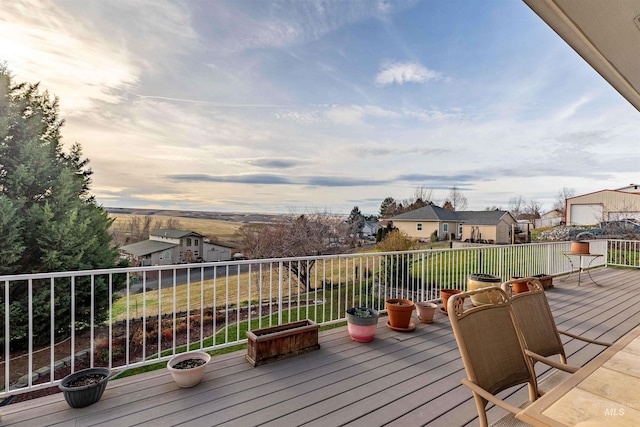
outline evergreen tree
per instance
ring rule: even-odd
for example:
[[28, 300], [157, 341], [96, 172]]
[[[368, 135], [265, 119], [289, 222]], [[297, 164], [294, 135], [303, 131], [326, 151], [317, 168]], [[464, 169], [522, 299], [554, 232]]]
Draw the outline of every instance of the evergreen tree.
[[[6, 65], [0, 64], [0, 240], [0, 274], [12, 274], [78, 270], [114, 267], [118, 252], [112, 245], [109, 230], [112, 221], [89, 193], [91, 170], [87, 168], [88, 160], [83, 158], [80, 146], [75, 144], [67, 155], [63, 150], [60, 132], [63, 123], [58, 114], [58, 100], [45, 92], [41, 94], [38, 84], [14, 83]], [[97, 277], [93, 284], [83, 278], [76, 280], [76, 321], [88, 322], [92, 285], [94, 289], [96, 318], [103, 318], [110, 298], [104, 278]], [[51, 284], [33, 281], [34, 328], [32, 332], [36, 340], [48, 341]], [[11, 282], [11, 305], [12, 339], [27, 331], [28, 284]], [[56, 324], [61, 324], [59, 332], [69, 332], [69, 280], [57, 279], [55, 283]], [[123, 282], [117, 280], [116, 287]]]
[[379, 211], [380, 217], [385, 218], [394, 215], [397, 209], [397, 204], [393, 197], [386, 197], [381, 204]]
[[358, 237], [362, 231], [364, 227], [365, 223], [365, 217], [361, 212], [358, 206], [354, 206], [347, 220], [350, 230], [350, 234], [354, 236], [354, 237]]

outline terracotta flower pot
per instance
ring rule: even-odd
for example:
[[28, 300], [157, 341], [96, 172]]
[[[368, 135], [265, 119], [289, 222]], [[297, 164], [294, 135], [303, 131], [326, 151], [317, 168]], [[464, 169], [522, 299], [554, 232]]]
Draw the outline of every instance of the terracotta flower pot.
[[447, 305], [449, 297], [456, 294], [463, 292], [462, 290], [456, 289], [442, 289], [441, 288], [440, 293], [443, 303], [443, 310], [446, 314], [447, 310]]
[[389, 327], [397, 329], [410, 329], [411, 317], [415, 305], [412, 300], [394, 298], [385, 300], [385, 306], [389, 316]]
[[574, 254], [589, 254], [590, 246], [589, 242], [587, 241], [577, 241], [571, 243], [571, 253]]
[[[528, 292], [529, 290], [527, 283], [527, 281], [522, 281], [520, 282], [516, 282], [512, 283], [512, 290], [514, 294]], [[521, 278], [519, 277], [512, 277], [512, 280], [519, 279]]]
[[433, 318], [437, 305], [433, 303], [429, 302], [415, 302], [416, 308], [418, 315], [418, 319], [423, 323], [432, 323]]

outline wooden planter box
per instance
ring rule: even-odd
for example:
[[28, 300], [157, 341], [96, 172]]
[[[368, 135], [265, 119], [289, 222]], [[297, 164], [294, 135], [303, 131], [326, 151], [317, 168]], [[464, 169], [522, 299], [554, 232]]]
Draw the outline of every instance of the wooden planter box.
[[[530, 276], [537, 279], [541, 282], [542, 285], [545, 289], [554, 287], [553, 286], [553, 277], [549, 275], [545, 274], [537, 274], [539, 275]], [[523, 276], [513, 276], [512, 279], [518, 279], [523, 278]]]
[[319, 349], [318, 338], [319, 324], [307, 319], [300, 321], [246, 332], [248, 343], [246, 359], [254, 366], [260, 365], [287, 358]]

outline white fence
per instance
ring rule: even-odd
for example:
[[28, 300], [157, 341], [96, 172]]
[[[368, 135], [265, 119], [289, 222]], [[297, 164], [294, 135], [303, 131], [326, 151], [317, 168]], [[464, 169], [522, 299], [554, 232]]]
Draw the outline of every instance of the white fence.
[[[384, 311], [384, 300], [392, 296], [417, 300], [437, 300], [441, 288], [466, 288], [467, 275], [475, 273], [494, 274], [507, 281], [512, 276], [527, 276], [539, 274], [559, 275], [569, 272], [572, 266], [563, 252], [570, 251], [570, 241], [521, 245], [491, 246], [471, 248], [340, 255], [224, 262], [183, 265], [0, 276], [0, 295], [2, 355], [0, 367], [0, 397], [56, 385], [61, 379], [63, 367], [72, 372], [90, 366], [106, 366], [117, 371], [165, 361], [173, 355], [186, 349], [214, 350], [246, 343], [246, 331], [308, 318], [325, 325], [344, 321], [346, 308], [365, 305]], [[591, 242], [591, 252], [608, 254], [597, 259], [591, 267], [608, 264], [640, 267], [638, 256], [640, 242], [604, 241]]]

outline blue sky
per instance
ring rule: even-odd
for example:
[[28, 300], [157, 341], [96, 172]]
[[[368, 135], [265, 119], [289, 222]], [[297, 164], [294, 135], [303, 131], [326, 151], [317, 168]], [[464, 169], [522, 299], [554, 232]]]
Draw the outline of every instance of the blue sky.
[[521, 1], [347, 1], [235, 1], [15, 0], [0, 3], [0, 61], [6, 61], [16, 81], [41, 82], [42, 88], [60, 97], [64, 145], [80, 142], [94, 172], [92, 191], [103, 206], [225, 211], [282, 212], [326, 211], [347, 214], [355, 204], [365, 213], [376, 213], [383, 198], [409, 199], [418, 186], [432, 190], [436, 202], [441, 204], [455, 185], [468, 199], [468, 209], [507, 208], [511, 199], [520, 196], [550, 210], [558, 192], [567, 187], [581, 194], [640, 182], [640, 114]]

